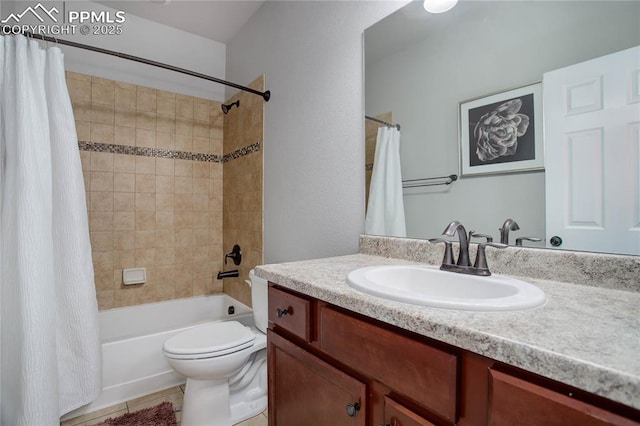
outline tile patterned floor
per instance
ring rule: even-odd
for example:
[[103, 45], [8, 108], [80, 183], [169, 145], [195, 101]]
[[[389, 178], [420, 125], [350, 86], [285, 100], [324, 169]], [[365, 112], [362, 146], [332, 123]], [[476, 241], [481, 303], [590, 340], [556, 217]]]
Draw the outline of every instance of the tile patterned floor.
[[[168, 401], [172, 403], [180, 426], [182, 403], [184, 395], [184, 385], [182, 385], [141, 397], [74, 418], [62, 422], [59, 426], [91, 426], [101, 422], [111, 417], [116, 417], [121, 415], [157, 405], [163, 402]], [[236, 425], [237, 426], [268, 426], [267, 411]]]

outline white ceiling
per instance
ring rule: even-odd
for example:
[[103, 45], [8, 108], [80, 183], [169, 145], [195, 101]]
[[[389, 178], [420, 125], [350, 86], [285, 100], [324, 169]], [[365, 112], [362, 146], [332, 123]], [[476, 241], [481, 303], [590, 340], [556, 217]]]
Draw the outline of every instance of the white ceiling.
[[105, 6], [156, 22], [226, 44], [233, 38], [262, 4], [264, 0], [172, 0], [168, 1], [158, 0], [118, 0], [116, 1], [96, 1]]

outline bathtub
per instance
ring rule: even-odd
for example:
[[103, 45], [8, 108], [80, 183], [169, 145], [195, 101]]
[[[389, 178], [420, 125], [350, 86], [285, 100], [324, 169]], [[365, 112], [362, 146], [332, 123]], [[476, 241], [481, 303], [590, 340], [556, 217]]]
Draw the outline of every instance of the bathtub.
[[162, 346], [165, 340], [179, 332], [208, 321], [236, 320], [246, 325], [253, 324], [252, 309], [225, 294], [216, 294], [107, 310], [99, 312], [103, 359], [103, 389], [101, 395], [93, 402], [63, 416], [62, 421], [170, 387], [185, 383], [185, 378], [176, 374], [167, 363], [162, 352]]

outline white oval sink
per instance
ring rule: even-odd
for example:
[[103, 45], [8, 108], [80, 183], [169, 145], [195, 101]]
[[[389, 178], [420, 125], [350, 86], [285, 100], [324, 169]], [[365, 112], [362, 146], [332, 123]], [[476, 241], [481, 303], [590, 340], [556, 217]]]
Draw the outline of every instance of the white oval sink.
[[361, 268], [353, 271], [347, 275], [347, 284], [360, 291], [379, 297], [413, 304], [450, 309], [482, 311], [503, 311], [529, 309], [543, 305], [546, 300], [544, 292], [532, 284], [506, 276], [494, 275], [485, 277], [442, 271], [434, 267], [411, 265], [382, 265]]

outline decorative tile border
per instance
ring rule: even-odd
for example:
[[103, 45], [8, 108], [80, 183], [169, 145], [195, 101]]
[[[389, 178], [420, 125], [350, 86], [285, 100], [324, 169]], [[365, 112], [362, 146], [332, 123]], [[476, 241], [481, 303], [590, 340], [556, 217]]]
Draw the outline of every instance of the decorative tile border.
[[111, 153], [162, 158], [166, 158], [219, 163], [224, 163], [244, 156], [252, 153], [260, 151], [262, 142], [260, 141], [237, 150], [223, 156], [213, 154], [195, 153], [183, 151], [161, 149], [157, 148], [130, 146], [82, 141], [78, 141], [78, 146], [81, 151], [86, 151]]
[[230, 153], [224, 155], [222, 162], [227, 162], [247, 155], [252, 153], [259, 152], [261, 148], [261, 141], [255, 143], [234, 151]]

